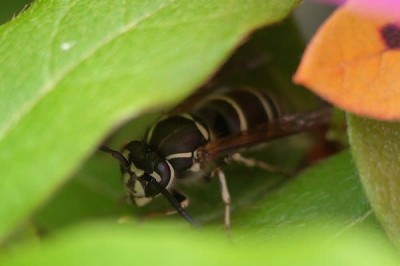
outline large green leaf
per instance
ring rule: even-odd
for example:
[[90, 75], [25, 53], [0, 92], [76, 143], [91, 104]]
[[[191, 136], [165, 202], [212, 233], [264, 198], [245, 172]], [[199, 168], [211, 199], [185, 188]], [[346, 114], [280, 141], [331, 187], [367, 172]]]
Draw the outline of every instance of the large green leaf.
[[352, 230], [340, 236], [335, 233], [336, 229], [331, 225], [321, 232], [304, 225], [301, 231], [285, 230], [279, 230], [275, 241], [259, 241], [260, 234], [252, 233], [249, 239], [237, 239], [233, 236], [230, 241], [224, 233], [206, 230], [194, 232], [172, 224], [166, 224], [162, 226], [155, 224], [149, 224], [145, 226], [134, 223], [119, 225], [112, 223], [105, 224], [89, 224], [64, 231], [61, 235], [45, 241], [39, 250], [36, 246], [15, 247], [11, 256], [2, 259], [3, 265], [72, 265], [76, 266], [85, 265], [111, 265], [116, 263], [120, 265], [239, 265], [247, 264], [252, 265], [341, 265], [379, 265], [392, 266], [400, 264], [399, 256], [392, 247], [382, 242], [378, 236], [361, 230]]
[[20, 16], [0, 28], [1, 83], [0, 88], [0, 167], [2, 174], [0, 181], [0, 239], [8, 234], [63, 184], [84, 158], [88, 156], [106, 132], [126, 119], [150, 108], [160, 108], [180, 99], [207, 78], [241, 40], [252, 30], [262, 25], [273, 23], [283, 18], [296, 4], [298, 0], [277, 0], [263, 1], [259, 0], [187, 1], [165, 0], [143, 1], [122, 1], [42, 0], [36, 2]]

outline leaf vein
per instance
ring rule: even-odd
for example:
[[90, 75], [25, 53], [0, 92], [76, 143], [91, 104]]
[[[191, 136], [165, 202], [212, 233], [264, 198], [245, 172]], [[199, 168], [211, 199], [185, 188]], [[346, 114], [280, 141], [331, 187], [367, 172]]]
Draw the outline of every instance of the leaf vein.
[[6, 135], [16, 127], [18, 123], [29, 111], [33, 109], [38, 102], [48, 94], [70, 73], [80, 65], [84, 62], [89, 59], [99, 51], [103, 47], [127, 32], [133, 29], [139, 24], [145, 21], [153, 16], [165, 8], [166, 8], [178, 0], [172, 0], [161, 4], [155, 9], [150, 11], [137, 19], [132, 20], [131, 22], [122, 27], [113, 34], [108, 35], [101, 41], [90, 49], [74, 62], [67, 66], [46, 83], [38, 91], [37, 97], [23, 105], [18, 113], [9, 119], [8, 125], [4, 126], [0, 131], [0, 141], [5, 138]]

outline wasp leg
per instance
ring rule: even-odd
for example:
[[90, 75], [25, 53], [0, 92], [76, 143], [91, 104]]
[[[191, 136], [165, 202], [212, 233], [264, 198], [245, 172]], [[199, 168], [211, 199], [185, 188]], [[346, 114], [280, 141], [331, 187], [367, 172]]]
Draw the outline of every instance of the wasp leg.
[[225, 205], [225, 227], [228, 231], [230, 228], [230, 207], [231, 203], [229, 190], [227, 184], [224, 172], [219, 168], [217, 168], [213, 171], [213, 175], [217, 175], [219, 179], [221, 195], [223, 201]]
[[[167, 208], [167, 209], [156, 211], [149, 213], [140, 218], [144, 221], [160, 217], [161, 217], [173, 215], [178, 213], [179, 212], [175, 209]], [[189, 199], [182, 193], [174, 189], [174, 190], [171, 191], [171, 195], [178, 201], [181, 207], [185, 209], [189, 206]], [[123, 216], [120, 220], [122, 221], [127, 220]]]
[[[181, 192], [175, 189], [171, 191], [171, 193], [175, 199], [179, 202], [180, 206], [185, 209], [189, 206], [189, 201], [188, 197]], [[167, 215], [175, 214], [178, 211], [174, 210], [170, 210], [172, 211], [167, 211], [166, 214]]]
[[245, 157], [238, 153], [237, 153], [230, 155], [229, 159], [238, 163], [244, 164], [246, 166], [250, 168], [255, 167], [257, 167], [263, 170], [264, 170], [275, 173], [279, 173], [291, 176], [293, 173], [289, 170], [280, 168], [259, 160], [253, 158], [249, 158]]

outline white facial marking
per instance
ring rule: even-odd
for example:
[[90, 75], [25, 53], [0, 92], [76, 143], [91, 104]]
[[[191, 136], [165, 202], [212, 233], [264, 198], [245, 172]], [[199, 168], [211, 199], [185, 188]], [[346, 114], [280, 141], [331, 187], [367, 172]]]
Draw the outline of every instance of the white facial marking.
[[152, 199], [153, 198], [140, 197], [142, 198], [134, 198], [136, 205], [140, 207], [145, 205], [149, 203]]
[[124, 173], [123, 178], [123, 182], [124, 184], [128, 184], [131, 177], [130, 177], [129, 173], [125, 172], [127, 173]]
[[154, 172], [150, 173], [150, 177], [151, 176], [155, 178], [157, 182], [161, 182], [162, 180], [160, 176], [157, 172], [153, 171]]
[[130, 151], [129, 151], [125, 149], [125, 150], [122, 151], [122, 154], [125, 159], [129, 161], [129, 157]]
[[134, 186], [134, 191], [132, 191], [130, 192], [134, 195], [135, 199], [137, 197], [144, 197], [145, 195], [144, 189], [140, 182], [139, 181], [135, 181]]
[[142, 176], [144, 174], [144, 170], [137, 168], [134, 163], [131, 163], [131, 165], [130, 169], [132, 172], [133, 173], [138, 177]]

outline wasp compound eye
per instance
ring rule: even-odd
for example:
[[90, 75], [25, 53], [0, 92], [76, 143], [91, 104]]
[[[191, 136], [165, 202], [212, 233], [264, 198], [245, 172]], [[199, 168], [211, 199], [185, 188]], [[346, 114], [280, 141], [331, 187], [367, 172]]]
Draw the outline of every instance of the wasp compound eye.
[[[146, 197], [153, 197], [159, 194], [160, 192], [157, 186], [152, 182], [148, 182], [146, 186], [145, 187], [145, 193]], [[158, 181], [153, 181], [156, 182]]]
[[153, 177], [162, 185], [165, 187], [169, 186], [172, 181], [174, 177], [173, 174], [173, 170], [171, 166], [166, 161], [162, 160], [164, 161], [160, 161], [156, 162], [154, 169], [154, 172], [150, 174]]
[[159, 184], [165, 188], [167, 188], [171, 185], [174, 178], [173, 173], [172, 167], [166, 162], [168, 161], [156, 161], [155, 164], [154, 170], [152, 173], [144, 175], [144, 180], [149, 180], [153, 179], [153, 182], [148, 182], [144, 190], [146, 197], [153, 197], [159, 194], [160, 192], [158, 188], [154, 185], [154, 182], [158, 182]]

